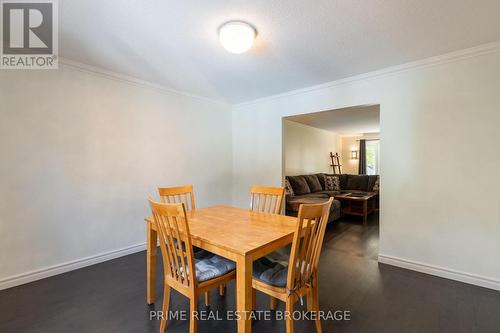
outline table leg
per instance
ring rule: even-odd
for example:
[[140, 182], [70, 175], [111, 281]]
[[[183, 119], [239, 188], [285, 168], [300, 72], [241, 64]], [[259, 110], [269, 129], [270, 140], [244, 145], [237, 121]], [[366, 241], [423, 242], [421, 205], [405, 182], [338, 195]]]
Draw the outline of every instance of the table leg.
[[367, 225], [368, 206], [368, 202], [367, 200], [363, 200], [363, 225]]
[[237, 325], [238, 329], [238, 333], [251, 333], [251, 321], [249, 316], [252, 309], [252, 266], [253, 262], [250, 256], [241, 256], [237, 258], [237, 274], [236, 278], [237, 286], [237, 309], [239, 317]]
[[150, 223], [148, 223], [147, 232], [147, 304], [153, 304], [155, 301], [156, 273], [157, 273], [157, 231], [153, 230]]

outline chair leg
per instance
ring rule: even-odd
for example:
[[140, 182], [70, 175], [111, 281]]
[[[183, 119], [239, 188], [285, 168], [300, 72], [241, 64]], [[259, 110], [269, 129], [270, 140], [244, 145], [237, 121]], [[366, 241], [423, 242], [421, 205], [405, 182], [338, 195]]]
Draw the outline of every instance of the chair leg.
[[254, 289], [252, 289], [252, 310], [255, 310], [256, 308], [256, 290]]
[[197, 311], [198, 305], [198, 299], [196, 295], [194, 297], [190, 299], [190, 328], [189, 332], [192, 333], [197, 333], [197, 316], [195, 315]]
[[286, 302], [286, 313], [285, 311], [286, 317], [286, 333], [293, 333], [294, 331], [294, 323], [292, 318], [294, 309], [294, 305], [293, 300], [292, 298], [288, 298]]
[[165, 284], [164, 287], [163, 303], [162, 310], [162, 318], [160, 324], [160, 333], [161, 333], [165, 332], [167, 325], [168, 314], [170, 297], [170, 286], [169, 286]]
[[307, 296], [307, 303], [306, 301], [307, 311], [309, 312], [313, 311], [313, 299], [312, 288], [308, 291]]
[[312, 301], [312, 307], [314, 312], [315, 310], [315, 320], [316, 332], [318, 333], [322, 333], [322, 331], [321, 322], [318, 314], [319, 312], [319, 303], [318, 286], [317, 279], [313, 280], [313, 285], [311, 289]]
[[270, 299], [270, 309], [272, 310], [276, 310], [278, 299], [274, 297], [271, 296]]
[[220, 296], [224, 296], [225, 292], [225, 288], [226, 288], [225, 284], [221, 284], [219, 287], [219, 294]]
[[205, 295], [205, 305], [206, 307], [210, 306], [210, 291], [206, 291], [204, 297]]

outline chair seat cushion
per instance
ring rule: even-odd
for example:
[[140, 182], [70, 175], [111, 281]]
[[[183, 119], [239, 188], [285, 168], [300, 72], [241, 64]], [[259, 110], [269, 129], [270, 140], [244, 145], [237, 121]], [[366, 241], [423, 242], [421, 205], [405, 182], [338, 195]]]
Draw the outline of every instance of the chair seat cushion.
[[[191, 247], [193, 248], [193, 252], [196, 253], [204, 250], [202, 250], [202, 249], [195, 246]], [[178, 247], [178, 243], [177, 239], [174, 239], [174, 245], [177, 249]], [[184, 242], [182, 247], [184, 252], [185, 250], [185, 245]]]
[[202, 282], [222, 276], [234, 270], [236, 266], [235, 262], [212, 253], [204, 250], [202, 250], [195, 253], [195, 263], [196, 277], [198, 282]]
[[290, 251], [290, 246], [287, 246], [272, 253], [266, 256], [257, 260], [253, 264], [253, 276], [258, 279], [273, 286], [280, 287], [286, 287], [287, 281], [288, 266]]
[[[291, 248], [291, 244], [253, 262], [253, 277], [262, 281], [272, 286], [283, 288], [285, 288], [287, 284], [287, 279]], [[297, 262], [297, 267], [300, 267], [301, 272], [310, 267], [305, 261], [301, 261], [302, 265]]]
[[287, 266], [289, 262], [290, 258], [291, 248], [291, 244], [288, 245], [273, 252], [265, 256], [268, 260], [282, 264], [283, 266]]
[[253, 264], [253, 274], [254, 278], [258, 279], [270, 285], [283, 288], [286, 287], [287, 281], [288, 266], [283, 266], [280, 262], [276, 262], [269, 260], [266, 256], [257, 260]]

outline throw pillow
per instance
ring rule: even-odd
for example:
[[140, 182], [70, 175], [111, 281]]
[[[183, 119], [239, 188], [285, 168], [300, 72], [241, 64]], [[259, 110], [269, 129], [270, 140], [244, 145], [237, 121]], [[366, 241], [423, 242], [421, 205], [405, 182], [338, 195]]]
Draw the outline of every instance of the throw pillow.
[[294, 196], [294, 192], [292, 187], [288, 179], [289, 178], [285, 178], [285, 190], [286, 194], [293, 197]]
[[325, 182], [325, 190], [328, 191], [339, 191], [341, 190], [340, 185], [340, 180], [338, 176], [327, 175], [326, 174], [324, 178]]
[[380, 178], [378, 175], [377, 178], [373, 187], [373, 191], [375, 192], [379, 192], [380, 186]]

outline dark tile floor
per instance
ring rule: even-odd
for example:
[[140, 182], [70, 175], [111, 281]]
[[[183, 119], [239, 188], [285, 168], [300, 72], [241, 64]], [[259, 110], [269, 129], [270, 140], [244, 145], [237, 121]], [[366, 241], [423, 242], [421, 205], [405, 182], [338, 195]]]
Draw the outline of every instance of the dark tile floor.
[[[397, 268], [377, 263], [378, 243], [378, 219], [374, 215], [367, 226], [363, 226], [355, 219], [350, 219], [328, 226], [320, 266], [320, 304], [323, 311], [351, 311], [351, 321], [323, 321], [323, 332], [500, 332], [500, 292], [486, 289]], [[41, 332], [158, 332], [159, 322], [149, 319], [150, 310], [161, 309], [161, 298], [154, 307], [145, 305], [145, 253], [142, 252], [0, 292], [0, 333]], [[220, 297], [213, 293], [211, 310], [225, 316], [227, 310], [234, 310], [234, 283], [230, 283], [226, 297]], [[236, 332], [236, 322], [224, 320], [200, 321], [199, 332]], [[277, 320], [259, 320], [254, 322], [254, 332], [285, 332], [284, 322]], [[188, 304], [184, 297], [174, 292], [172, 300], [172, 310], [188, 310]], [[168, 332], [188, 332], [187, 321], [174, 320], [169, 323]], [[311, 321], [298, 321], [295, 326], [297, 332], [315, 332]], [[267, 310], [268, 298], [259, 293], [257, 297], [257, 310]], [[296, 310], [305, 310], [297, 304]], [[156, 290], [161, 291], [160, 282]], [[282, 304], [278, 309], [283, 310]]]

